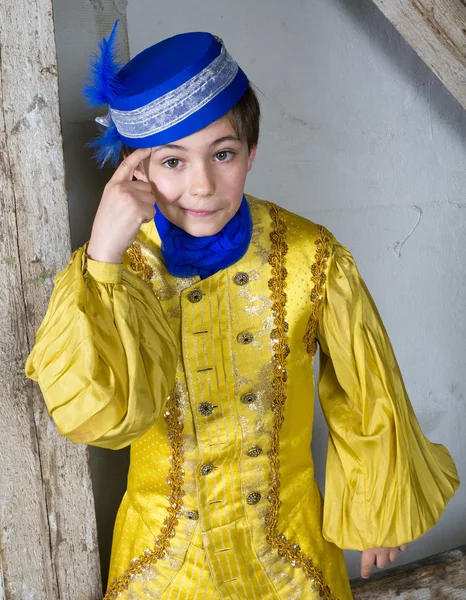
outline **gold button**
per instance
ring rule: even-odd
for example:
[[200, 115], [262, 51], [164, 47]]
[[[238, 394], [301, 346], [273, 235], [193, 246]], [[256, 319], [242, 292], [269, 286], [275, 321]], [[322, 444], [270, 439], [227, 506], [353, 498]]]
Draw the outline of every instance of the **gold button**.
[[209, 402], [205, 401], [206, 402], [201, 402], [198, 407], [198, 410], [201, 415], [206, 417], [211, 415], [213, 412], [214, 408], [218, 407], [213, 405]]
[[200, 471], [201, 475], [205, 476], [206, 475], [210, 474], [214, 469], [214, 467], [213, 463], [205, 463], [205, 464], [201, 466]]
[[250, 493], [247, 497], [246, 501], [248, 505], [254, 505], [259, 503], [261, 499], [261, 495], [260, 492], [255, 491]]
[[253, 335], [249, 332], [242, 332], [237, 336], [237, 340], [240, 344], [245, 345], [250, 344], [253, 340]]
[[244, 272], [239, 272], [237, 273], [236, 273], [233, 279], [234, 283], [239, 286], [243, 286], [247, 284], [249, 281], [249, 277], [248, 273]]
[[252, 446], [247, 452], [247, 456], [251, 457], [255, 457], [259, 456], [262, 452], [262, 448], [261, 448], [257, 446]]
[[196, 289], [190, 292], [187, 297], [190, 303], [197, 303], [201, 301], [203, 296], [202, 292], [200, 290]]
[[257, 399], [257, 395], [251, 392], [249, 392], [241, 396], [241, 402], [245, 404], [250, 404], [254, 403]]
[[197, 520], [199, 519], [199, 515], [198, 511], [193, 510], [189, 510], [184, 512], [187, 519], [192, 520]]

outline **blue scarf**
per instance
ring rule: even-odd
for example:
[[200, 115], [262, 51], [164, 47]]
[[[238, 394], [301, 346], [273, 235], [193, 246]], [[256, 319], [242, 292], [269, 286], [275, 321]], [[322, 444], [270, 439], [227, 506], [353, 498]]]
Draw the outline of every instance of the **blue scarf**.
[[233, 264], [242, 258], [248, 249], [252, 234], [253, 223], [249, 207], [244, 195], [242, 202], [238, 211], [222, 230], [213, 236], [197, 237], [191, 235], [172, 223], [157, 210], [154, 220], [161, 240], [161, 252], [171, 276], [186, 278], [198, 275], [204, 279]]

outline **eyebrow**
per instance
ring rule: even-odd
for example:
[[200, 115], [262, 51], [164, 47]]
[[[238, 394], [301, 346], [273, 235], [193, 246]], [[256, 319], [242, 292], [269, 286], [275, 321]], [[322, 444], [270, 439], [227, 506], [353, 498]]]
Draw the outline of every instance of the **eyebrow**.
[[[153, 154], [159, 151], [168, 149], [187, 152], [188, 150], [187, 148], [181, 145], [175, 144], [166, 144], [153, 149]], [[211, 148], [227, 141], [240, 142], [240, 140], [238, 137], [229, 135], [218, 138], [209, 144], [209, 148]]]
[[180, 145], [174, 144], [165, 144], [167, 145], [160, 146], [153, 149], [153, 154], [157, 152], [162, 150], [169, 149], [181, 151], [187, 151], [187, 148], [184, 147]]
[[217, 139], [212, 142], [208, 147], [212, 147], [224, 142], [228, 141], [232, 141], [239, 142], [240, 140], [237, 136], [228, 135]]

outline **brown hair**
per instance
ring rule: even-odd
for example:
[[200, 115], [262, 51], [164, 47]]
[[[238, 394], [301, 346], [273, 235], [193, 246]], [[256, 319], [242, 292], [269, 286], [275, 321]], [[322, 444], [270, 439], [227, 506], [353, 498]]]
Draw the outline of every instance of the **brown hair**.
[[226, 115], [229, 119], [236, 133], [239, 138], [247, 140], [249, 151], [258, 144], [260, 124], [260, 105], [256, 93], [250, 83], [245, 92], [239, 101]]

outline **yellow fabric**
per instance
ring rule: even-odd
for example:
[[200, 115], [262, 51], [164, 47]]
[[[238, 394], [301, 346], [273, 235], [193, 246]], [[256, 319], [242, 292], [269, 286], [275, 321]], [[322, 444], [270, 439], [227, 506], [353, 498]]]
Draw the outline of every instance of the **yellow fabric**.
[[87, 261], [84, 248], [76, 252], [68, 267], [56, 277], [55, 287], [46, 316], [37, 334], [35, 346], [27, 362], [25, 374], [39, 383], [49, 411], [59, 432], [71, 440], [116, 449], [126, 446], [148, 429], [159, 415], [174, 381], [176, 358], [176, 341], [159, 305], [146, 285], [137, 276], [120, 266]]
[[[321, 597], [343, 600], [352, 599], [341, 547], [363, 549], [378, 545], [396, 546], [418, 537], [434, 525], [458, 484], [454, 463], [445, 448], [429, 443], [420, 432], [380, 319], [348, 251], [331, 238], [322, 303], [314, 293], [319, 248], [319, 227], [302, 218], [282, 210], [286, 231], [286, 315], [290, 352], [287, 362], [286, 402], [279, 447], [280, 502], [278, 530], [290, 544], [298, 544], [332, 592], [278, 555], [265, 538], [264, 527], [271, 470], [268, 454], [273, 416], [273, 357], [277, 341], [271, 295], [270, 235], [274, 229], [266, 203], [248, 197], [254, 224], [252, 243], [243, 260], [205, 280], [173, 278], [166, 270], [160, 252], [160, 244], [153, 221], [141, 227], [136, 247], [124, 257], [124, 267], [86, 264], [82, 251], [58, 279], [50, 307], [28, 365], [28, 375], [38, 378], [57, 428], [74, 440], [81, 429], [92, 430], [89, 442], [116, 448], [133, 441], [127, 491], [115, 524], [110, 579], [120, 577], [134, 559], [153, 547], [166, 518], [172, 482], [167, 477], [174, 452], [161, 408], [173, 377], [183, 416], [184, 504], [166, 557], [133, 579], [120, 599], [151, 598], [198, 600], [200, 581], [208, 597], [240, 600], [317, 600]], [[313, 418], [313, 360], [303, 343], [313, 309], [319, 307], [316, 333], [322, 349], [319, 392], [330, 430], [325, 505], [315, 482], [310, 446]], [[199, 403], [210, 402], [215, 408], [210, 416], [201, 415]], [[113, 382], [98, 361], [108, 362], [112, 355]], [[121, 435], [117, 419], [130, 420], [129, 433]], [[262, 495], [256, 505], [246, 502], [252, 491]], [[247, 284], [237, 285], [236, 274], [247, 273]], [[203, 292], [200, 301], [189, 300], [193, 289]], [[203, 476], [201, 466], [212, 462], [213, 471]], [[253, 392], [255, 401], [246, 405], [241, 398]], [[89, 344], [89, 350], [76, 353], [80, 342]], [[189, 520], [189, 511], [199, 511], [199, 520]], [[256, 457], [247, 454], [253, 446], [262, 450]], [[253, 335], [249, 344], [242, 343], [244, 332]], [[180, 349], [175, 371], [174, 344]]]
[[122, 264], [105, 263], [93, 260], [87, 257], [86, 262], [87, 273], [89, 274], [94, 281], [104, 284], [117, 284], [121, 283], [124, 268]]
[[435, 524], [459, 483], [454, 463], [444, 447], [430, 442], [423, 436], [407, 395], [390, 342], [373, 301], [348, 250], [334, 241], [334, 250], [329, 261], [327, 287], [317, 334], [322, 349], [319, 385], [319, 398], [330, 429], [324, 520], [324, 536], [342, 548], [362, 550], [368, 547], [396, 546], [417, 539]]

